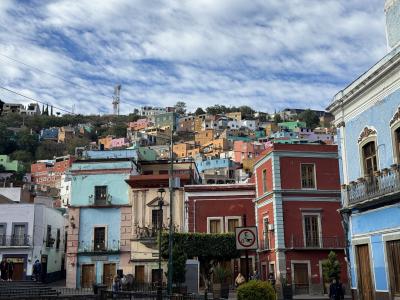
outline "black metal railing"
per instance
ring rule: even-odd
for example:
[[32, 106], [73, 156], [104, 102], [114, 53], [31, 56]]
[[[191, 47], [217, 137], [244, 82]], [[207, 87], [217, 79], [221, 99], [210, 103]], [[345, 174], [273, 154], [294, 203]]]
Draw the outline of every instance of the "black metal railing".
[[300, 236], [296, 236], [292, 235], [289, 243], [288, 248], [299, 249], [340, 249], [345, 247], [345, 241], [344, 237], [330, 236], [325, 236], [312, 238], [308, 238], [304, 239], [304, 237]]
[[104, 241], [96, 241], [93, 240], [89, 241], [79, 241], [78, 246], [78, 252], [81, 253], [118, 253], [120, 250], [120, 241], [118, 240], [107, 241], [109, 242], [107, 243]]
[[363, 178], [359, 178], [356, 182], [352, 182], [348, 185], [343, 185], [342, 190], [343, 206], [345, 207], [369, 200], [370, 199], [375, 199], [394, 193], [400, 193], [400, 178], [399, 165], [393, 165], [391, 169], [384, 169], [375, 173], [374, 176], [368, 176]]
[[31, 236], [27, 235], [0, 235], [0, 247], [28, 247], [32, 246], [32, 240]]

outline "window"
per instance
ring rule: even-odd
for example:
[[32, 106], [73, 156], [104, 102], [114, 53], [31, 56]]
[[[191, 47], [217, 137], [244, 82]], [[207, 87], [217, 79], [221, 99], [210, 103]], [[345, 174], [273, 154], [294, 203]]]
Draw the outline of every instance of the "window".
[[104, 250], [106, 249], [105, 244], [105, 227], [95, 227], [94, 230], [94, 251], [99, 251]]
[[305, 243], [305, 247], [320, 247], [319, 232], [319, 215], [305, 215], [303, 216], [304, 220], [304, 229]]
[[107, 186], [95, 186], [95, 205], [104, 205], [106, 204], [107, 196]]
[[264, 217], [263, 222], [263, 238], [264, 242], [263, 245], [264, 249], [270, 249], [269, 232], [269, 219], [268, 217]]
[[22, 246], [25, 244], [26, 238], [26, 225], [24, 224], [13, 224], [13, 230], [12, 241], [12, 245], [17, 246]]
[[229, 218], [228, 216], [227, 221], [227, 232], [235, 232], [235, 228], [240, 226], [240, 218]]
[[208, 233], [222, 233], [222, 218], [218, 218], [214, 219], [209, 219], [208, 222]]
[[362, 148], [363, 161], [364, 173], [365, 175], [372, 176], [375, 171], [377, 171], [377, 165], [376, 150], [375, 143], [376, 142], [372, 141], [365, 144]]
[[265, 168], [262, 172], [262, 180], [263, 192], [264, 194], [267, 190], [266, 177], [267, 177], [266, 174], [266, 170]]
[[6, 239], [6, 224], [0, 224], [0, 245], [3, 246], [5, 245]]
[[398, 127], [394, 132], [394, 138], [395, 154], [397, 159], [397, 163], [400, 163], [400, 127]]
[[56, 242], [56, 249], [59, 250], [60, 248], [61, 238], [61, 234], [60, 229], [57, 229]]
[[52, 247], [53, 245], [53, 243], [51, 233], [51, 225], [47, 225], [46, 240], [46, 247]]
[[159, 228], [160, 216], [160, 210], [158, 209], [153, 209], [152, 212], [152, 227], [153, 229], [157, 229]]
[[305, 189], [313, 189], [316, 187], [315, 184], [315, 168], [314, 164], [301, 164], [301, 180], [302, 188]]

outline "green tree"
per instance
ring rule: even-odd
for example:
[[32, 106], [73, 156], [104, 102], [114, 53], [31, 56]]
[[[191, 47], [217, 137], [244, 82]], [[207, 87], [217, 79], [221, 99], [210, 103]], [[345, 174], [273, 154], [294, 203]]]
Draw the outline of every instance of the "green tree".
[[181, 115], [185, 115], [186, 111], [186, 103], [182, 101], [178, 101], [174, 106], [175, 110], [175, 112]]
[[229, 110], [226, 106], [217, 104], [216, 105], [208, 107], [206, 109], [207, 114], [213, 115], [222, 114], [223, 114], [229, 111]]
[[33, 160], [33, 156], [31, 152], [24, 150], [17, 150], [10, 154], [11, 159], [20, 161], [26, 163], [32, 162]]
[[302, 121], [306, 123], [307, 128], [313, 129], [319, 126], [320, 122], [319, 118], [315, 112], [309, 109], [308, 109], [300, 113], [298, 117], [300, 121]]
[[283, 121], [279, 113], [275, 113], [274, 116], [274, 120], [273, 118], [275, 124], [281, 123]]
[[253, 118], [253, 116], [255, 112], [251, 107], [247, 106], [241, 106], [238, 108], [242, 115], [242, 118], [245, 119], [249, 119]]
[[173, 274], [172, 278], [173, 282], [179, 286], [183, 283], [185, 282], [186, 270], [186, 266], [187, 256], [183, 249], [179, 245], [175, 245], [173, 248], [173, 254], [172, 252], [173, 262]]
[[119, 123], [113, 125], [109, 128], [108, 129], [105, 133], [107, 135], [111, 135], [117, 137], [126, 137], [127, 133], [127, 125], [123, 123]]
[[67, 140], [66, 145], [66, 150], [68, 154], [73, 155], [75, 154], [75, 149], [78, 147], [83, 147], [89, 145], [90, 141], [88, 138], [84, 137], [79, 137], [77, 136]]
[[13, 132], [7, 129], [8, 128], [4, 125], [0, 125], [0, 154], [9, 154], [16, 150], [17, 145], [16, 147], [15, 137]]
[[195, 114], [196, 116], [206, 114], [206, 112], [200, 107], [198, 107], [195, 112]]
[[66, 149], [65, 144], [59, 143], [52, 141], [45, 141], [40, 144], [36, 150], [36, 159], [51, 159], [54, 157], [61, 156], [65, 155]]
[[276, 298], [276, 294], [274, 289], [270, 283], [265, 281], [257, 280], [252, 280], [239, 286], [237, 290], [237, 292], [238, 300], [261, 300], [259, 299], [268, 300], [275, 300]]
[[328, 259], [322, 262], [322, 269], [325, 282], [329, 282], [333, 279], [338, 279], [340, 278], [341, 268], [340, 262], [338, 261], [336, 253], [334, 251], [330, 251], [328, 255]]
[[24, 150], [29, 152], [32, 154], [34, 154], [39, 143], [39, 139], [37, 134], [33, 132], [32, 134], [29, 130], [24, 130], [19, 132], [18, 132], [16, 136], [16, 140], [17, 148], [20, 150]]

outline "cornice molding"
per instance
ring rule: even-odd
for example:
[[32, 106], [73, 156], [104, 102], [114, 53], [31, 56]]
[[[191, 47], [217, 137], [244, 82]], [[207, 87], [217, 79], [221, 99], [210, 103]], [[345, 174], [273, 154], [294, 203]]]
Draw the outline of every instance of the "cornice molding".
[[361, 132], [359, 137], [358, 139], [358, 143], [359, 143], [365, 139], [372, 135], [376, 135], [377, 131], [371, 128], [365, 127], [362, 132]]
[[399, 106], [396, 112], [390, 121], [390, 126], [391, 126], [399, 120], [400, 120], [400, 106]]

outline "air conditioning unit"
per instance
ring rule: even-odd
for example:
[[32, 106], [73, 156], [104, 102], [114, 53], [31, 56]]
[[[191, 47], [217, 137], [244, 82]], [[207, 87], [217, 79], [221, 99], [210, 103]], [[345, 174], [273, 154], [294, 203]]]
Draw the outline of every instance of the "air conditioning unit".
[[269, 231], [273, 231], [274, 229], [274, 224], [268, 224], [268, 229]]

